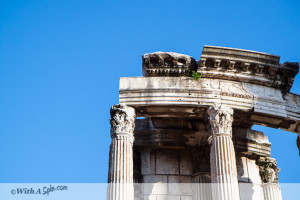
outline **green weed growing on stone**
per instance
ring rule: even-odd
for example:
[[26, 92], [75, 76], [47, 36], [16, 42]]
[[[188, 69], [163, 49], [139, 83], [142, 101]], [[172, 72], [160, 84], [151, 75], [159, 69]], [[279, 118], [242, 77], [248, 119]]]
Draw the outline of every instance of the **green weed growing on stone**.
[[195, 71], [192, 71], [191, 76], [194, 80], [197, 80], [201, 78], [201, 74]]

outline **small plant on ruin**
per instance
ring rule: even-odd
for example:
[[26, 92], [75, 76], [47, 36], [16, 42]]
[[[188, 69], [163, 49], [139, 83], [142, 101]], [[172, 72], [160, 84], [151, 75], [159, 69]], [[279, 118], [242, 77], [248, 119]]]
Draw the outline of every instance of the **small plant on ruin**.
[[194, 80], [197, 80], [201, 78], [201, 74], [195, 71], [192, 71], [191, 76]]

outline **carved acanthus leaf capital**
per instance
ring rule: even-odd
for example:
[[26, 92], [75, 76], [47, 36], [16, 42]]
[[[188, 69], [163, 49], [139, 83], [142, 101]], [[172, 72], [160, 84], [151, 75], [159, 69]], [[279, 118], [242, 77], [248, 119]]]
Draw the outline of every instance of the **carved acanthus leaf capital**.
[[226, 134], [231, 135], [232, 133], [233, 113], [233, 109], [229, 107], [224, 106], [220, 106], [218, 107], [211, 107], [207, 110], [205, 120], [206, 118], [206, 121], [207, 127], [211, 135]]
[[278, 173], [280, 170], [281, 169], [277, 168], [277, 164], [275, 159], [266, 157], [260, 157], [257, 161], [257, 163], [259, 167], [259, 172], [263, 183], [278, 183]]
[[111, 119], [110, 117], [111, 131], [111, 136], [113, 137], [114, 135], [123, 134], [128, 134], [133, 135], [133, 133], [135, 126], [135, 120], [136, 118], [135, 109], [131, 107], [125, 105], [119, 104], [115, 104], [117, 105], [112, 106], [110, 111]]

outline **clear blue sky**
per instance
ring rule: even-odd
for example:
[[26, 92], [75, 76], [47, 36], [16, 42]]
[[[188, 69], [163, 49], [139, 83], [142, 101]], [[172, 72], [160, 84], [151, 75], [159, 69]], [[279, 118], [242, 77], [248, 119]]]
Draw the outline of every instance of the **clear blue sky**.
[[[119, 77], [142, 76], [141, 61], [141, 54], [157, 51], [172, 51], [190, 55], [198, 60], [204, 44], [239, 48], [260, 51], [281, 56], [281, 61], [300, 61], [300, 0], [287, 0], [211, 1], [150, 1], [140, 0], [136, 1], [46, 0], [32, 1], [0, 0], [0, 182], [64, 182], [99, 183], [107, 181], [108, 155], [110, 141], [109, 110], [111, 105], [118, 103], [118, 93]], [[268, 128], [254, 127], [265, 132], [272, 143], [272, 157], [276, 158], [281, 169], [279, 182], [300, 182], [300, 175], [299, 171], [300, 161], [296, 144], [296, 134]], [[292, 92], [300, 94], [300, 77], [298, 74]]]

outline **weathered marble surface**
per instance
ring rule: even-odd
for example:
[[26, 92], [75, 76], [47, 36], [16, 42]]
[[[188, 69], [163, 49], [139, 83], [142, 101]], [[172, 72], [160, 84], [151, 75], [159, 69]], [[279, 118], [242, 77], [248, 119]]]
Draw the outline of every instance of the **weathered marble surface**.
[[[280, 56], [246, 50], [221, 47], [205, 46], [198, 64], [191, 56], [169, 52], [157, 52], [143, 55], [143, 73], [145, 77], [120, 78], [119, 100], [121, 104], [113, 106], [111, 110], [111, 138], [109, 180], [112, 185], [108, 190], [108, 198], [113, 200], [122, 199], [128, 199], [133, 200], [133, 194], [138, 194], [134, 200], [149, 199], [174, 199], [181, 200], [190, 199], [267, 200], [281, 200], [281, 193], [277, 175], [279, 170], [274, 159], [270, 158], [270, 144], [268, 138], [261, 132], [255, 131], [250, 129], [253, 124], [263, 125], [275, 128], [279, 128], [300, 134], [300, 96], [289, 92], [295, 77], [299, 70], [299, 64], [288, 62], [280, 64]], [[198, 81], [190, 77], [192, 71], [196, 71], [202, 74], [202, 78]], [[136, 192], [133, 193], [133, 181], [140, 184], [134, 186]]]
[[217, 107], [211, 107], [207, 110], [206, 115], [207, 126], [210, 134], [211, 142], [210, 160], [211, 168], [212, 192], [212, 198], [215, 200], [240, 200], [238, 185], [237, 173], [236, 160], [234, 146], [232, 140], [233, 109], [229, 107], [223, 106], [219, 106]]
[[145, 77], [152, 76], [187, 76], [193, 71], [197, 71], [197, 63], [195, 59], [190, 56], [187, 55], [170, 52], [153, 52], [155, 53], [145, 54], [142, 56], [143, 70], [143, 74]]
[[108, 187], [107, 200], [134, 200], [133, 179], [133, 144], [134, 138], [133, 133], [135, 125], [134, 122], [136, 117], [134, 108], [124, 105], [120, 105], [118, 104], [111, 107], [111, 111], [110, 112], [111, 116], [110, 120], [111, 128], [111, 135], [112, 141], [110, 147], [109, 160]]
[[198, 72], [201, 72], [205, 78], [216, 78], [251, 83], [280, 89], [285, 91], [289, 91], [293, 84], [294, 79], [299, 70], [299, 64], [287, 62], [282, 64], [279, 63], [281, 57], [274, 55], [254, 51], [232, 48], [211, 46], [205, 45], [202, 52], [198, 68]]
[[132, 78], [121, 78], [120, 82], [119, 99], [120, 103], [126, 104], [137, 108], [139, 116], [169, 116], [203, 117], [203, 108], [207, 108], [211, 106], [221, 105], [225, 105], [241, 112], [248, 113], [250, 118], [244, 120], [254, 124], [258, 124], [277, 128], [281, 128], [293, 132], [297, 132], [296, 129], [297, 124], [300, 124], [300, 96], [292, 93], [284, 93], [279, 89], [272, 88], [254, 84], [241, 82], [217, 79], [203, 78], [197, 81], [187, 77], [134, 77]]

